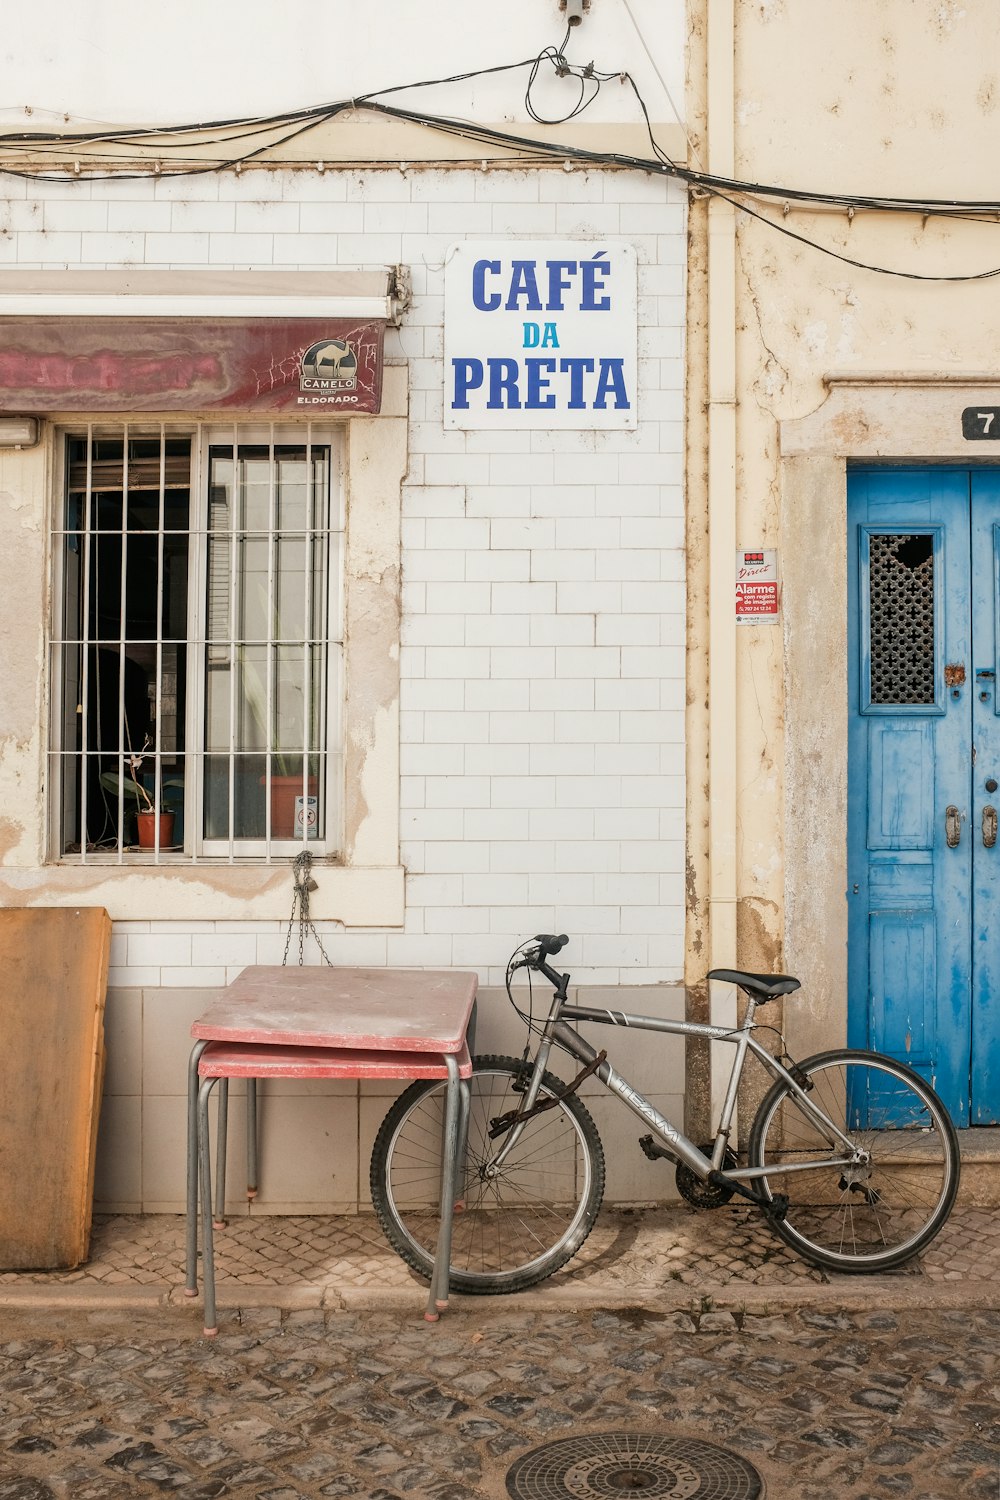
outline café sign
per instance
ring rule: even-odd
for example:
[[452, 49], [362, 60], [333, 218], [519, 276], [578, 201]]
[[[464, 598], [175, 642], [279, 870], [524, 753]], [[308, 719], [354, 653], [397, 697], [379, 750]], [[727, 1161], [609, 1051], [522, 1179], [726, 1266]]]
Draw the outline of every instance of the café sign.
[[587, 241], [464, 242], [452, 247], [446, 264], [444, 350], [445, 377], [444, 426], [457, 429], [501, 428], [630, 430], [637, 427], [637, 279], [635, 249], [627, 244]]

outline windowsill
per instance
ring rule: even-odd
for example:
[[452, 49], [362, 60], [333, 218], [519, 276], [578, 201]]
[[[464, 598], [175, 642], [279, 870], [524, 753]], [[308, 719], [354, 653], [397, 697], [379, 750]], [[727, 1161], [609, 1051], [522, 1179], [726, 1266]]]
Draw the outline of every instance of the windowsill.
[[[150, 863], [63, 862], [40, 868], [0, 866], [0, 904], [12, 906], [102, 905], [115, 921], [220, 920], [287, 920], [292, 906], [293, 882], [290, 857], [267, 864], [260, 861], [230, 864], [227, 860], [194, 862], [189, 858], [156, 864]], [[317, 887], [310, 895], [310, 915], [317, 920], [336, 920], [350, 927], [399, 927], [404, 919], [404, 871], [401, 865], [353, 867], [318, 860], [311, 871]]]
[[[284, 848], [275, 843], [270, 856], [234, 852], [231, 858], [228, 853], [193, 855], [178, 847], [161, 848], [158, 860], [153, 849], [126, 845], [120, 860], [117, 850], [89, 850], [85, 860], [78, 851], [70, 851], [53, 859], [53, 867], [88, 868], [95, 865], [102, 868], [117, 867], [124, 869], [157, 867], [195, 869], [202, 866], [213, 868], [228, 866], [252, 868], [289, 865], [302, 848], [302, 844], [290, 843]], [[342, 867], [341, 858], [306, 846], [318, 865]]]

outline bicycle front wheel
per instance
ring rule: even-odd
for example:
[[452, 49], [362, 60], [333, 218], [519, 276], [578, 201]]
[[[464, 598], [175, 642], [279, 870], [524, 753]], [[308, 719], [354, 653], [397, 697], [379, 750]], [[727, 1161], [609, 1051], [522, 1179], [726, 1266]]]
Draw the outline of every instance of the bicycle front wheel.
[[[935, 1091], [912, 1069], [878, 1053], [858, 1050], [820, 1053], [799, 1065], [810, 1104], [806, 1104], [780, 1079], [765, 1096], [752, 1126], [748, 1150], [750, 1165], [768, 1169], [759, 1182], [765, 1196], [787, 1195], [788, 1213], [772, 1222], [775, 1232], [807, 1260], [825, 1268], [845, 1272], [874, 1272], [899, 1266], [925, 1248], [943, 1226], [955, 1201], [960, 1171], [958, 1141], [952, 1121]], [[808, 1107], [813, 1106], [851, 1140], [848, 1149]]]
[[[491, 1122], [519, 1106], [530, 1074], [517, 1059], [489, 1055], [475, 1060], [470, 1085], [470, 1107], [466, 1147], [456, 1175], [456, 1212], [453, 1220], [450, 1283], [455, 1290], [487, 1294], [519, 1291], [536, 1284], [564, 1265], [584, 1243], [596, 1220], [603, 1196], [605, 1158], [594, 1121], [575, 1094], [560, 1100], [553, 1107], [527, 1121], [506, 1157], [494, 1164], [509, 1136], [490, 1137]], [[370, 1188], [376, 1215], [391, 1245], [411, 1267], [429, 1280], [437, 1237], [445, 1084], [420, 1082], [409, 1087], [394, 1104], [378, 1132], [371, 1161]], [[546, 1072], [539, 1099], [558, 1095], [566, 1085]]]

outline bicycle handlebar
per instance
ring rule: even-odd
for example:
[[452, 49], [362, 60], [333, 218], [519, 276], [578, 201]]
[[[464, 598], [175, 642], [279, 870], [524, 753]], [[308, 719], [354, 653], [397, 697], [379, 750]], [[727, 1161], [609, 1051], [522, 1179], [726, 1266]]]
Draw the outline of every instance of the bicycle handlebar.
[[568, 936], [564, 934], [557, 936], [545, 934], [539, 934], [535, 936], [535, 940], [540, 946], [540, 956], [552, 956], [559, 952], [568, 942]]

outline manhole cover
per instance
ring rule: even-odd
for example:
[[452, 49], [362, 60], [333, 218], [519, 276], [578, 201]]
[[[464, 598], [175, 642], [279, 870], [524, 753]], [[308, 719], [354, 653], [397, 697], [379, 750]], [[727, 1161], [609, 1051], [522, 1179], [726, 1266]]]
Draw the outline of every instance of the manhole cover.
[[591, 1500], [595, 1497], [638, 1497], [642, 1500], [760, 1500], [765, 1489], [760, 1474], [740, 1456], [710, 1443], [639, 1433], [612, 1432], [565, 1439], [536, 1448], [516, 1461], [507, 1474], [507, 1491], [513, 1500]]

